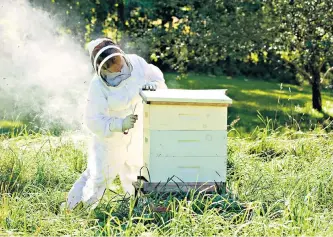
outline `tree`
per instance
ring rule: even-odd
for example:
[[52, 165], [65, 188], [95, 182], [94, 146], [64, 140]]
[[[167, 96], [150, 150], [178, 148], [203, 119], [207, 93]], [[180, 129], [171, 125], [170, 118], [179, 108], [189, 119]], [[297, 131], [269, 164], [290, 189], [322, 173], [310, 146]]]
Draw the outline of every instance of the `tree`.
[[265, 0], [262, 7], [263, 15], [261, 25], [267, 29], [263, 32], [265, 44], [265, 51], [272, 52], [279, 56], [281, 60], [295, 68], [312, 86], [312, 105], [315, 110], [322, 111], [321, 86], [323, 78], [322, 73], [333, 59], [333, 26], [332, 22], [333, 14], [333, 1], [321, 0]]
[[[214, 8], [210, 5], [206, 8], [206, 12], [211, 12], [209, 29], [215, 29], [211, 33], [208, 41], [212, 42], [216, 42], [215, 47], [222, 44], [226, 44], [227, 54], [232, 56], [233, 58], [244, 57], [244, 54], [255, 55], [261, 55], [265, 58], [271, 55], [273, 60], [277, 59], [283, 62], [294, 70], [310, 83], [312, 87], [312, 105], [315, 110], [322, 111], [321, 87], [322, 82], [325, 78], [322, 74], [327, 70], [333, 70], [330, 64], [333, 62], [333, 25], [331, 21], [333, 18], [333, 1], [323, 0], [221, 0], [215, 2]], [[224, 40], [217, 41], [217, 37]], [[215, 14], [211, 10], [215, 9]]]
[[[326, 76], [325, 70], [333, 70], [331, 64], [333, 60], [333, 25], [331, 21], [333, 17], [333, 1], [320, 0], [227, 0], [208, 1], [191, 11], [191, 17], [188, 22], [192, 33], [187, 36], [187, 44], [188, 52], [197, 46], [194, 54], [186, 54], [188, 61], [196, 60], [204, 64], [211, 64], [227, 57], [243, 59], [247, 56], [253, 61], [258, 60], [258, 57], [281, 61], [294, 70], [310, 83], [312, 87], [312, 105], [314, 109], [322, 112], [321, 85]], [[186, 2], [193, 7], [196, 0]]]

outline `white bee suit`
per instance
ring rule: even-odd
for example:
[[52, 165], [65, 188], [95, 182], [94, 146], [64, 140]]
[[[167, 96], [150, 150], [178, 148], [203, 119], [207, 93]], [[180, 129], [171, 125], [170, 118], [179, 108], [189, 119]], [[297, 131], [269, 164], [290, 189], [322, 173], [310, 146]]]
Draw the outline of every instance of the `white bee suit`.
[[[73, 208], [81, 201], [87, 204], [93, 204], [101, 198], [105, 189], [111, 187], [111, 184], [116, 175], [119, 174], [123, 188], [127, 192], [132, 193], [135, 191], [131, 183], [136, 180], [140, 169], [143, 165], [143, 108], [142, 99], [139, 94], [142, 87], [147, 83], [156, 83], [158, 89], [166, 89], [163, 73], [155, 66], [146, 62], [143, 58], [130, 53], [127, 57], [133, 67], [130, 77], [123, 81], [116, 87], [109, 86], [96, 74], [91, 82], [88, 95], [85, 119], [88, 129], [93, 133], [93, 137], [88, 156], [88, 165], [86, 170], [75, 183], [69, 193], [67, 202], [69, 208]], [[130, 129], [127, 135], [123, 133], [122, 128], [123, 119], [127, 116], [133, 113], [134, 107], [138, 118], [133, 129]]]

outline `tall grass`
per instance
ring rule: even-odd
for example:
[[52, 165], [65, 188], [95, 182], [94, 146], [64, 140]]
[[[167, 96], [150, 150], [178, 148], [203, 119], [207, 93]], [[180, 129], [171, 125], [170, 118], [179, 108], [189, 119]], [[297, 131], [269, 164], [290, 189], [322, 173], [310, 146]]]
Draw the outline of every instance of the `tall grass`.
[[[333, 235], [333, 216], [331, 212], [333, 205], [333, 133], [326, 133], [321, 130], [304, 133], [300, 131], [284, 130], [275, 130], [270, 120], [266, 120], [266, 127], [256, 130], [246, 138], [235, 137], [229, 138], [228, 151], [228, 178], [227, 185], [230, 193], [225, 195], [194, 193], [169, 195], [152, 193], [141, 197], [135, 206], [136, 200], [110, 191], [104, 197], [95, 210], [79, 209], [72, 212], [60, 211], [60, 204], [65, 201], [67, 192], [86, 165], [86, 139], [74, 142], [70, 137], [56, 137], [36, 134], [10, 138], [1, 138], [0, 147], [0, 234], [17, 235], [132, 235], [152, 236], [159, 235], [193, 236], [200, 235], [246, 235], [250, 236], [295, 235]], [[158, 212], [155, 207], [164, 207], [165, 212]]]
[[[135, 235], [148, 236], [163, 235], [186, 236], [220, 235], [227, 236], [235, 235], [260, 236], [293, 235], [333, 235], [333, 216], [331, 212], [333, 205], [333, 144], [332, 121], [326, 118], [331, 112], [331, 99], [326, 91], [324, 95], [326, 115], [314, 111], [308, 106], [311, 102], [309, 88], [299, 88], [291, 86], [285, 88], [275, 83], [242, 79], [214, 78], [193, 75], [189, 80], [175, 81], [169, 73], [168, 86], [175, 88], [189, 88], [193, 89], [226, 88], [234, 102], [230, 110], [230, 125], [228, 145], [227, 184], [229, 192], [225, 194], [183, 193], [153, 193], [142, 195], [137, 199], [124, 195], [119, 186], [115, 191], [108, 191], [95, 210], [79, 208], [73, 212], [61, 211], [60, 204], [65, 201], [67, 193], [86, 166], [86, 138], [75, 139], [71, 136], [57, 136], [64, 130], [60, 127], [51, 132], [29, 127], [27, 123], [0, 121], [0, 157], [0, 235], [82, 235], [86, 236], [101, 235]], [[119, 185], [118, 178], [114, 184]]]

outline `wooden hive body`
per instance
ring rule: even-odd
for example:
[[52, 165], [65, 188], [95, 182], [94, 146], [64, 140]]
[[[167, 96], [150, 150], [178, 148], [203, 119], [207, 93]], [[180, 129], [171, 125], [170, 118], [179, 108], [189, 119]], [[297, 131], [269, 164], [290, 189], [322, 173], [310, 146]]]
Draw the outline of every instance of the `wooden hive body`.
[[[226, 182], [227, 154], [227, 107], [231, 103], [231, 99], [225, 95], [225, 90], [173, 90], [146, 91], [140, 92], [144, 102], [144, 147], [143, 152], [144, 162], [149, 171], [151, 182], [165, 182], [170, 178], [175, 176], [174, 180], [189, 182]], [[149, 180], [148, 172], [143, 172], [146, 179]]]

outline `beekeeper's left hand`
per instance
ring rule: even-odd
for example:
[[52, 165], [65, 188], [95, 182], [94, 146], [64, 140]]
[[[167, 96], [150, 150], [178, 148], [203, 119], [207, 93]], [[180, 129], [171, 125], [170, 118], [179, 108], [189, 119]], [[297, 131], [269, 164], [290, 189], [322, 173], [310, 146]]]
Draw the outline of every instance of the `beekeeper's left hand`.
[[156, 91], [157, 87], [156, 83], [152, 82], [149, 82], [145, 84], [142, 88], [143, 90], [147, 90]]

